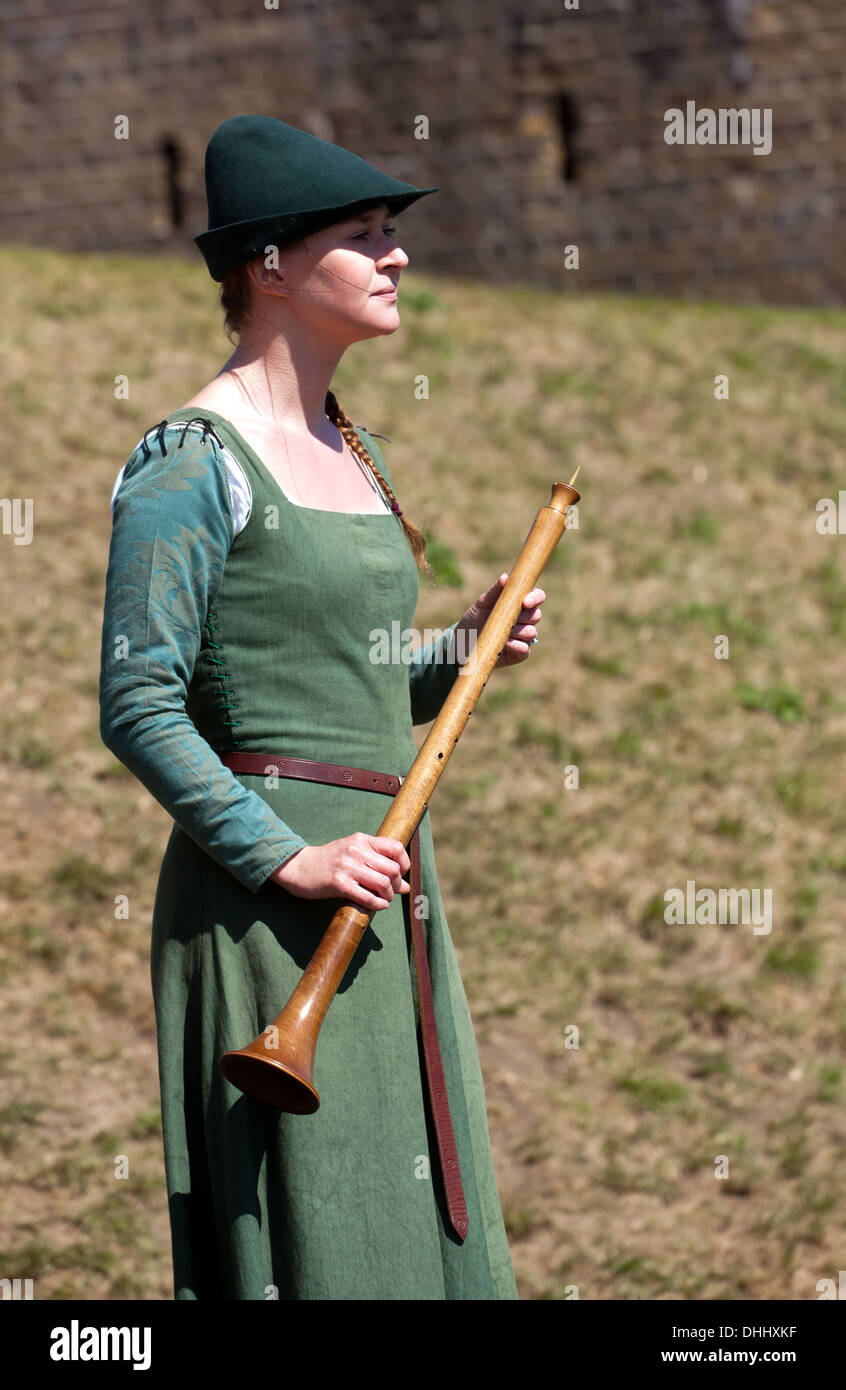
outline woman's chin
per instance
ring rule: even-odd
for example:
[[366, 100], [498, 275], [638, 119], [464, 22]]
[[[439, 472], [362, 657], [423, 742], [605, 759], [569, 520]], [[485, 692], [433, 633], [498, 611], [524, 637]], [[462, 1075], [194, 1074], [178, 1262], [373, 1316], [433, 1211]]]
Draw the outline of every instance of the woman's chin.
[[379, 315], [379, 322], [370, 322], [366, 336], [379, 336], [392, 334], [400, 325], [400, 317], [395, 305], [392, 305], [394, 312], [388, 313], [383, 310]]

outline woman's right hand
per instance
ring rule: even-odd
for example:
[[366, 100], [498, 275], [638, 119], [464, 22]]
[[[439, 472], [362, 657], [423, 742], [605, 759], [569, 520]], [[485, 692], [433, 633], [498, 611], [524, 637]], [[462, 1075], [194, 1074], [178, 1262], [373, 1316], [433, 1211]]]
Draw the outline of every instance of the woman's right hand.
[[410, 860], [406, 849], [397, 839], [357, 832], [349, 836], [320, 845], [307, 846], [298, 851], [268, 877], [295, 896], [311, 899], [342, 897], [367, 910], [388, 908], [395, 892], [410, 893], [410, 884], [401, 877], [410, 870]]

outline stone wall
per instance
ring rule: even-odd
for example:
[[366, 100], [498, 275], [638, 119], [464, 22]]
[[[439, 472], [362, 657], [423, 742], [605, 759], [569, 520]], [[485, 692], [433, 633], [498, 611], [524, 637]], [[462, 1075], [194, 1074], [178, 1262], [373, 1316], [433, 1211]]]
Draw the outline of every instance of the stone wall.
[[[0, 0], [2, 136], [0, 140], [0, 240], [72, 249], [179, 252], [202, 264], [191, 237], [205, 227], [203, 151], [214, 126], [230, 115], [251, 111], [271, 114], [337, 142], [408, 182], [441, 187], [400, 219], [401, 240], [419, 268], [496, 282], [832, 305], [844, 302], [843, 234], [846, 7], [838, 0], [577, 0], [461, 0], [373, 0], [280, 0], [276, 10], [259, 0], [62, 0]], [[756, 156], [751, 145], [667, 144], [664, 112], [690, 102], [697, 108], [771, 110], [772, 151]], [[114, 138], [118, 116], [128, 117], [129, 139]], [[578, 269], [565, 267], [567, 246], [578, 247]]]

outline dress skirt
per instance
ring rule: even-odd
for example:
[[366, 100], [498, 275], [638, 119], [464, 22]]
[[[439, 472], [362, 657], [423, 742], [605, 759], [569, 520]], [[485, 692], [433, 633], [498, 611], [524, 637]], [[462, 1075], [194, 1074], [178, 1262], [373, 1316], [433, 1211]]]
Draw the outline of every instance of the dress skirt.
[[[174, 826], [162, 866], [154, 914], [152, 973], [161, 1063], [161, 1095], [177, 1299], [492, 1299], [517, 1297], [491, 1158], [483, 1084], [468, 1006], [439, 896], [428, 811], [420, 823], [421, 887], [428, 900], [427, 942], [437, 1025], [468, 1213], [468, 1236], [460, 1244], [447, 1222], [419, 1040], [407, 894], [396, 895], [388, 908], [376, 911], [322, 1024], [316, 1050], [314, 1079], [322, 1104], [310, 1117], [280, 1113], [238, 1091], [221, 1075], [217, 1060], [226, 1051], [246, 1045], [274, 1020], [297, 983], [341, 899], [300, 900], [273, 883], [252, 894]], [[384, 794], [284, 779], [277, 809], [310, 842], [340, 838], [361, 829], [376, 834], [393, 798]]]

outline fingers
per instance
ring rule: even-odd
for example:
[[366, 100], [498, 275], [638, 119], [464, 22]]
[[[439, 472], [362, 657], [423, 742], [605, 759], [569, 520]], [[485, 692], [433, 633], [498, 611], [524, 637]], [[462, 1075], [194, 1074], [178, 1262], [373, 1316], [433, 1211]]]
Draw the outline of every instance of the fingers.
[[545, 591], [539, 588], [534, 588], [530, 593], [525, 596], [523, 601], [524, 609], [528, 608], [537, 609], [544, 602], [547, 597]]
[[371, 837], [371, 843], [376, 850], [390, 857], [398, 866], [398, 872], [407, 873], [410, 868], [410, 858], [406, 849], [400, 841], [391, 837], [378, 837]]
[[[519, 616], [519, 622], [536, 622], [541, 615], [540, 605], [546, 600], [547, 595], [542, 588], [536, 587], [523, 597], [523, 607]], [[502, 590], [509, 576], [509, 572], [503, 572], [485, 594], [479, 596], [481, 600], [494, 593], [496, 589]]]
[[542, 614], [540, 608], [529, 610], [523, 609], [517, 621], [510, 631], [508, 640], [517, 639], [530, 643], [534, 637], [538, 636], [537, 625], [542, 620]]
[[401, 842], [389, 837], [367, 836], [362, 833], [357, 852], [358, 862], [350, 866], [352, 881], [356, 890], [355, 898], [365, 906], [380, 909], [389, 906], [396, 892], [401, 893], [410, 893], [410, 884], [401, 876], [410, 870], [410, 857]]
[[393, 859], [385, 856], [377, 855], [371, 858], [367, 867], [377, 878], [380, 886], [384, 885], [386, 879], [389, 892], [389, 901], [394, 892], [405, 892], [410, 891], [410, 885], [402, 876], [402, 872]]
[[486, 609], [492, 608], [498, 597], [507, 579], [507, 575], [500, 575], [489, 588], [478, 595], [476, 603]]
[[537, 629], [535, 625], [517, 625], [511, 629], [504, 651], [499, 660], [502, 665], [512, 665], [527, 659], [531, 649], [532, 640], [537, 634]]
[[410, 893], [411, 888], [401, 875], [410, 871], [410, 858], [404, 846], [396, 839], [357, 832], [352, 835], [317, 846], [306, 846], [293, 855], [269, 877], [295, 896], [311, 899], [341, 897], [370, 912], [388, 907], [396, 893]]

